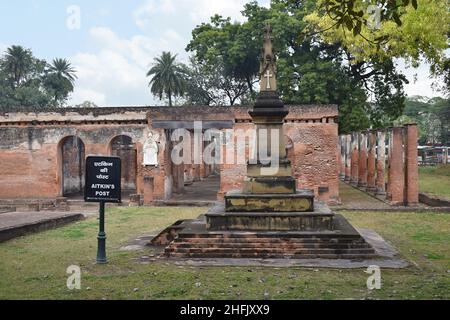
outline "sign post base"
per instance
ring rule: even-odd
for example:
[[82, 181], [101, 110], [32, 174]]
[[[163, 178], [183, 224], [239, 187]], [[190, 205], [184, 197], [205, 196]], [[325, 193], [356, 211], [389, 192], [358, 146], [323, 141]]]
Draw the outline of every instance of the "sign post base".
[[108, 263], [106, 255], [106, 243], [105, 222], [105, 203], [101, 201], [100, 205], [99, 216], [100, 214], [99, 225], [98, 243], [97, 260], [97, 264], [101, 265], [106, 264]]

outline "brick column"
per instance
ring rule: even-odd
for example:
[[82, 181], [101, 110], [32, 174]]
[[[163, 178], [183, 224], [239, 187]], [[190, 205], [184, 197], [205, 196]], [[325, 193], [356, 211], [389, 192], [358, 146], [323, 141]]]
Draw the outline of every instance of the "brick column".
[[352, 133], [352, 140], [351, 145], [352, 143], [351, 154], [351, 184], [355, 186], [359, 185], [358, 184], [358, 179], [359, 159], [359, 134], [357, 133]]
[[414, 206], [418, 205], [419, 201], [419, 185], [418, 162], [418, 131], [417, 124], [408, 124], [406, 127], [406, 156], [405, 154], [406, 168], [405, 178], [406, 182], [406, 204], [409, 206]]
[[365, 133], [360, 133], [359, 136], [359, 160], [358, 181], [358, 187], [365, 188], [367, 187], [367, 134]]
[[345, 165], [345, 182], [348, 182], [348, 184], [351, 180], [351, 162], [352, 164], [351, 156], [352, 152], [351, 151], [351, 142], [352, 136], [350, 135], [346, 135], [345, 138], [346, 147], [345, 150], [346, 154]]
[[385, 143], [386, 136], [385, 132], [379, 131], [377, 134], [377, 150], [376, 169], [377, 173], [376, 180], [376, 190], [378, 195], [386, 195], [386, 184], [385, 177], [386, 155], [386, 141]]
[[369, 147], [368, 151], [367, 174], [367, 191], [370, 192], [375, 192], [376, 190], [376, 147], [377, 143], [376, 142], [377, 138], [376, 136], [376, 132], [372, 131], [371, 131], [369, 132], [368, 133], [368, 145]]
[[404, 205], [405, 203], [404, 195], [405, 195], [404, 189], [405, 185], [404, 173], [403, 148], [403, 127], [394, 127], [392, 131], [390, 142], [389, 164], [388, 173], [388, 182], [387, 199], [394, 205]]

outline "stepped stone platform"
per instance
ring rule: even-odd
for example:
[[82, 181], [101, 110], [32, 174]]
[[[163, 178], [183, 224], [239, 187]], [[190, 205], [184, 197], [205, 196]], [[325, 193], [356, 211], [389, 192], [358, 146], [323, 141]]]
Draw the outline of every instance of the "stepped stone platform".
[[[313, 190], [297, 190], [297, 182], [293, 175], [292, 165], [287, 156], [283, 127], [285, 119], [289, 112], [280, 98], [277, 90], [275, 57], [273, 53], [272, 38], [272, 29], [268, 24], [264, 30], [265, 34], [263, 54], [261, 58], [261, 89], [253, 109], [249, 113], [255, 125], [257, 133], [255, 159], [247, 164], [247, 175], [242, 189], [226, 193], [224, 204], [219, 204], [197, 220], [179, 223], [166, 229], [151, 242], [163, 244], [167, 240], [165, 252], [166, 257], [207, 259], [222, 258], [243, 259], [247, 258], [266, 259], [365, 259], [377, 256], [374, 250], [343, 216], [336, 215], [325, 204], [315, 203]], [[269, 163], [262, 155], [270, 155]]]
[[[234, 211], [228, 212], [224, 204], [220, 204], [211, 209], [206, 215], [207, 229], [211, 231], [314, 231], [333, 230], [334, 225], [333, 222], [334, 213], [324, 203], [317, 202], [311, 212], [292, 212], [274, 211], [268, 212], [248, 211], [236, 212]], [[277, 201], [275, 198], [273, 201]]]
[[[177, 225], [177, 234], [165, 249], [164, 256], [171, 258], [188, 258], [192, 259], [199, 258], [229, 258], [238, 259], [247, 258], [270, 259], [367, 259], [377, 258], [376, 252], [354, 228], [340, 215], [334, 215], [332, 230], [318, 232], [314, 231], [212, 231], [207, 229], [207, 217], [203, 215], [196, 220], [187, 221]], [[161, 235], [154, 238], [153, 242], [157, 243], [159, 238], [165, 235]]]

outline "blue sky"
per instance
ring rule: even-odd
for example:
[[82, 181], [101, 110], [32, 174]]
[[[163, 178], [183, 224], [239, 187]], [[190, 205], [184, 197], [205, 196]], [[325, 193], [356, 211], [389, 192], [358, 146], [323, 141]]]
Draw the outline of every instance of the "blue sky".
[[[0, 53], [9, 45], [19, 44], [31, 49], [37, 57], [44, 58], [50, 61], [56, 57], [64, 57], [69, 59], [77, 69], [79, 78], [69, 103], [75, 104], [90, 100], [102, 106], [162, 104], [152, 96], [147, 86], [148, 80], [145, 75], [155, 56], [165, 49], [179, 54], [180, 59], [186, 61], [187, 55], [184, 49], [189, 41], [192, 29], [197, 25], [208, 20], [211, 15], [218, 13], [240, 21], [243, 19], [240, 13], [246, 0], [97, 0], [93, 1], [81, 0], [17, 0], [0, 2]], [[428, 66], [423, 64], [418, 70], [405, 70], [411, 82], [406, 88], [408, 95], [419, 95], [434, 96], [440, 94], [432, 90], [433, 79], [429, 79]], [[68, 22], [74, 22], [74, 7], [80, 11], [80, 29], [68, 28]], [[269, 0], [258, 0], [263, 5], [268, 5]], [[412, 81], [417, 73], [417, 82]], [[400, 68], [404, 70], [401, 63]]]

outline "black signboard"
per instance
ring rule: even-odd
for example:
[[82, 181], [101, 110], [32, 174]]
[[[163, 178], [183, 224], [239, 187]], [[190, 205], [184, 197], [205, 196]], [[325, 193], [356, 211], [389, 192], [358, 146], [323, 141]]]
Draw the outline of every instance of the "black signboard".
[[85, 202], [114, 203], [121, 203], [121, 159], [118, 157], [107, 157], [89, 156], [86, 160], [86, 172], [85, 195]]

